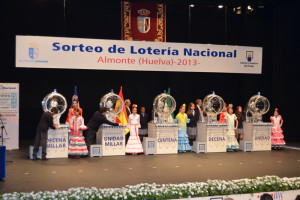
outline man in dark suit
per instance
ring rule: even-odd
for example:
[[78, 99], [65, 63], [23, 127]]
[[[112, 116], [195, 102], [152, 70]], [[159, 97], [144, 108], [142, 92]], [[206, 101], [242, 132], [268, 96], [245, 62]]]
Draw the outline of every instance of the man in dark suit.
[[33, 154], [33, 161], [37, 160], [37, 154], [40, 144], [42, 147], [42, 160], [47, 160], [46, 156], [47, 152], [47, 148], [48, 130], [49, 128], [54, 129], [58, 128], [54, 126], [53, 121], [53, 115], [57, 113], [58, 109], [59, 108], [54, 107], [52, 108], [51, 108], [50, 112], [47, 111], [43, 113], [39, 122], [37, 129], [34, 145]]
[[88, 129], [87, 129], [85, 141], [89, 152], [90, 150], [90, 146], [92, 143], [95, 137], [96, 133], [101, 125], [105, 123], [106, 124], [114, 126], [119, 126], [119, 124], [117, 123], [109, 122], [111, 121], [107, 120], [106, 116], [105, 116], [108, 109], [106, 107], [102, 107], [101, 106], [100, 111], [96, 111], [92, 117], [89, 121], [87, 125]]
[[131, 101], [128, 99], [126, 99], [125, 102], [126, 111], [128, 118], [131, 113], [130, 104], [131, 106]]
[[[201, 99], [197, 99], [196, 102], [195, 114], [197, 122], [203, 122], [204, 118], [203, 116], [203, 112], [201, 108], [202, 102], [202, 100]], [[196, 142], [198, 138], [197, 138], [199, 134], [198, 131], [198, 127], [197, 130], [197, 134], [195, 140], [196, 138]]]
[[146, 111], [144, 106], [142, 106], [140, 110], [141, 111], [140, 116], [140, 122], [141, 128], [139, 130], [139, 134], [141, 141], [143, 141], [143, 137], [147, 137], [148, 133], [148, 117], [147, 113], [144, 112]]
[[198, 121], [202, 122], [203, 118], [203, 112], [201, 108], [202, 102], [202, 100], [201, 99], [197, 99], [196, 102], [196, 104], [195, 113], [197, 117], [197, 121]]

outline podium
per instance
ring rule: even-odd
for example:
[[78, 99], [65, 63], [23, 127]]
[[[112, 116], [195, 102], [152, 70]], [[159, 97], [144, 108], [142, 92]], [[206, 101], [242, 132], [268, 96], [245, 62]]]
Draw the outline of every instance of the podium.
[[104, 125], [105, 124], [101, 125], [97, 133], [96, 134], [96, 143], [101, 145], [102, 156], [110, 156], [125, 155], [125, 131], [126, 127], [124, 126], [118, 126]]
[[[207, 149], [202, 149], [203, 151], [201, 152], [208, 152], [206, 153], [213, 152], [225, 152], [227, 151], [226, 144], [227, 136], [226, 138], [227, 130], [227, 126], [229, 126], [225, 123], [208, 123], [198, 122], [197, 125], [197, 131], [196, 142], [193, 143], [197, 145], [197, 142], [202, 145], [201, 148], [205, 148]], [[200, 152], [195, 150], [194, 150], [196, 152]]]
[[154, 153], [152, 154], [177, 154], [178, 152], [178, 124], [176, 123], [161, 124], [149, 122], [148, 125], [148, 138], [152, 138], [155, 143], [154, 143], [152, 147], [154, 147]]
[[65, 124], [60, 124], [58, 129], [52, 130], [54, 129], [49, 129], [48, 131], [47, 150], [47, 158], [67, 158], [68, 156], [68, 136], [69, 126]]
[[266, 151], [271, 150], [271, 138], [272, 124], [270, 123], [251, 123], [245, 122], [243, 123], [244, 131], [244, 135], [243, 140], [246, 141], [252, 141], [252, 151]]

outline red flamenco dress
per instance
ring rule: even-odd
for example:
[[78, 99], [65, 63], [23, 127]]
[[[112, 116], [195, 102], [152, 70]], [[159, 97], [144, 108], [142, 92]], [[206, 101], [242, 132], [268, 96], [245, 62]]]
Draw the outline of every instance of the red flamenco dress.
[[220, 115], [218, 122], [219, 123], [225, 123], [225, 118], [226, 114], [223, 112], [221, 112]]
[[75, 116], [70, 119], [70, 124], [71, 134], [70, 132], [71, 137], [68, 149], [68, 152], [69, 156], [74, 157], [87, 156], [88, 154], [88, 150], [86, 145], [85, 140], [83, 136], [83, 130], [86, 130], [87, 128], [84, 124], [84, 119], [80, 116], [76, 118]]
[[284, 137], [283, 132], [280, 126], [280, 123], [282, 119], [281, 115], [276, 116], [278, 117], [273, 116], [269, 118], [271, 119], [273, 125], [272, 127], [272, 131], [271, 142], [272, 146], [282, 146], [286, 144], [284, 140]]
[[[66, 121], [66, 123], [70, 123], [70, 120], [74, 115], [75, 117], [74, 110], [77, 108], [75, 107], [71, 108], [69, 108], [68, 115]], [[82, 116], [82, 112], [83, 112], [81, 107], [80, 109], [79, 107], [79, 116], [83, 117]]]

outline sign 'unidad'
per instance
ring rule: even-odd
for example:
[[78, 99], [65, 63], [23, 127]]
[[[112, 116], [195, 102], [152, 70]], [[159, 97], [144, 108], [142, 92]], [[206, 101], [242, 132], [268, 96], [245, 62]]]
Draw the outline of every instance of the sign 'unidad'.
[[104, 139], [104, 145], [107, 146], [123, 146], [124, 142], [123, 144], [124, 137], [120, 136], [120, 137], [113, 136], [111, 137], [109, 136], [105, 136]]

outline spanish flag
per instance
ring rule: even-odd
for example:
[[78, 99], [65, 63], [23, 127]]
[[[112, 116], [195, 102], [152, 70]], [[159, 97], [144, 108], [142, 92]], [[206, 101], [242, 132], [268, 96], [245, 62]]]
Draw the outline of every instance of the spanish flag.
[[[116, 123], [120, 123], [126, 125], [128, 124], [128, 116], [126, 111], [125, 104], [123, 104], [123, 108], [121, 113], [118, 115], [117, 115], [116, 119]], [[122, 90], [122, 85], [120, 89], [119, 95], [121, 98], [124, 103], [124, 100]], [[121, 106], [121, 102], [117, 101], [116, 104], [116, 108], [120, 107]], [[128, 129], [127, 128], [125, 134], [127, 134], [130, 130]]]

